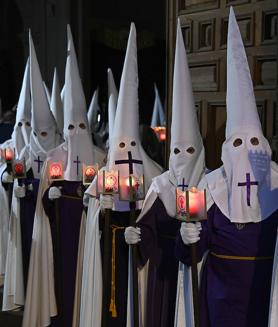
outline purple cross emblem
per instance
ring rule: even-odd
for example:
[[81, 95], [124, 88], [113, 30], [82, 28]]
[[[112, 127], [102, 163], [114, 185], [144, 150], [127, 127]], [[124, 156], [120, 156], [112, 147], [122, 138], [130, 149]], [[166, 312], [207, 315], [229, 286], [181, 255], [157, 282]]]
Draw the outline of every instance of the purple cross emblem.
[[258, 185], [258, 182], [256, 181], [251, 181], [250, 178], [250, 173], [246, 173], [246, 182], [240, 182], [239, 181], [238, 186], [246, 186], [247, 188], [247, 195], [246, 193], [247, 199], [247, 206], [250, 206], [250, 202], [251, 188], [252, 185]]
[[183, 193], [185, 191], [185, 187], [186, 188], [189, 186], [185, 184], [185, 180], [183, 177], [182, 182], [182, 184], [178, 184], [177, 186], [182, 188]]
[[77, 172], [77, 176], [79, 176], [79, 165], [81, 162], [79, 160], [79, 155], [78, 157], [77, 155], [76, 160], [72, 161], [76, 164]]
[[44, 162], [40, 160], [40, 156], [38, 156], [38, 158], [34, 160], [35, 163], [36, 161], [38, 165], [37, 172], [38, 173], [40, 173], [41, 165], [41, 164]]

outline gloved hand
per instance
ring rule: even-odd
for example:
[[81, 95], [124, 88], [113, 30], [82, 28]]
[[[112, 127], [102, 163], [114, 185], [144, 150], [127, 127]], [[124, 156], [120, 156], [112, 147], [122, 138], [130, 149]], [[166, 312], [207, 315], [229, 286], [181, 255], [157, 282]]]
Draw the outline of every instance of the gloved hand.
[[50, 200], [54, 200], [60, 198], [62, 194], [61, 193], [60, 189], [57, 187], [50, 187], [49, 192], [49, 194], [48, 195]]
[[83, 198], [83, 205], [84, 207], [88, 207], [90, 198], [90, 195], [86, 193], [84, 193]]
[[187, 223], [183, 222], [181, 225], [180, 232], [182, 239], [185, 245], [189, 245], [195, 243], [200, 240], [200, 236], [199, 236], [202, 229], [201, 224], [200, 222], [192, 223]]
[[5, 171], [2, 176], [2, 182], [5, 183], [13, 183], [13, 176], [6, 171]]
[[100, 206], [101, 210], [108, 209], [112, 209], [113, 205], [113, 196], [111, 195], [102, 195], [101, 193], [100, 198]]
[[24, 198], [26, 195], [26, 191], [25, 186], [16, 186], [14, 189], [14, 193], [17, 198]]
[[141, 241], [141, 229], [138, 227], [134, 227], [130, 226], [126, 228], [124, 234], [126, 243], [131, 245], [132, 244], [136, 244]]

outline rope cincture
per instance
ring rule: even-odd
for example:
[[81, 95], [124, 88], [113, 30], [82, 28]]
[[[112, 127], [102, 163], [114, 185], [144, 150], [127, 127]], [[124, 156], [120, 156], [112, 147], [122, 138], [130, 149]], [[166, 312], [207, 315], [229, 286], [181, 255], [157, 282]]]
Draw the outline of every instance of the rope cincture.
[[215, 257], [222, 259], [236, 260], [247, 261], [256, 261], [265, 260], [269, 260], [273, 259], [273, 256], [235, 256], [225, 255], [217, 254], [213, 252], [211, 252], [209, 253]]
[[112, 251], [111, 266], [112, 270], [111, 277], [111, 296], [110, 301], [109, 312], [111, 312], [113, 318], [117, 318], [116, 299], [116, 252], [116, 231], [125, 229], [125, 227], [120, 227], [115, 225], [111, 225], [112, 231]]

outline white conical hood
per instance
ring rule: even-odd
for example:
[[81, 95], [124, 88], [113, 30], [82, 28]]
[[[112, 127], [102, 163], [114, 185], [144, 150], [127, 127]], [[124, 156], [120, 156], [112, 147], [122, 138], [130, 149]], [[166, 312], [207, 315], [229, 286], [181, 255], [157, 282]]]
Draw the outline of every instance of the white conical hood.
[[226, 138], [228, 138], [234, 133], [243, 129], [257, 130], [262, 134], [261, 125], [257, 110], [252, 81], [250, 73], [247, 59], [239, 28], [235, 16], [233, 8], [231, 6], [230, 11], [228, 30], [227, 47], [227, 112]]
[[115, 139], [120, 139], [128, 135], [132, 139], [139, 140], [139, 123], [138, 100], [138, 77], [137, 56], [136, 33], [135, 25], [132, 23], [131, 25], [125, 59], [121, 78], [119, 95], [118, 99], [117, 108], [117, 113], [115, 119], [115, 126], [113, 135]]
[[45, 82], [44, 80], [43, 83], [43, 84], [47, 98], [49, 105], [51, 102], [51, 96], [50, 91], [48, 87]]
[[118, 91], [116, 87], [112, 71], [109, 67], [107, 71], [108, 83], [108, 120], [109, 132], [108, 130], [109, 136], [109, 143], [110, 145], [112, 141], [114, 124], [118, 98]]
[[88, 111], [88, 115], [87, 113], [90, 128], [91, 132], [94, 132], [96, 128], [96, 124], [97, 126], [99, 122], [98, 119], [100, 119], [100, 110], [101, 112], [99, 105], [99, 94], [98, 87], [94, 92], [90, 105]]
[[42, 165], [48, 151], [56, 147], [60, 142], [60, 138], [58, 134], [56, 122], [51, 112], [45, 91], [33, 43], [31, 35], [31, 31], [29, 34], [30, 66], [30, 76], [31, 96], [32, 118], [31, 124], [33, 132], [30, 138], [30, 156], [31, 164], [34, 175], [35, 178], [39, 178]]
[[63, 106], [61, 98], [61, 93], [59, 80], [56, 68], [54, 70], [53, 84], [52, 87], [51, 98], [50, 107], [56, 121], [60, 134], [63, 135], [64, 117], [63, 110]]
[[117, 102], [116, 98], [114, 93], [111, 93], [109, 98], [108, 105], [108, 116], [109, 134], [109, 144], [113, 143], [112, 142], [113, 135], [113, 131], [115, 119]]
[[155, 100], [153, 110], [152, 118], [151, 123], [151, 127], [165, 126], [166, 124], [165, 115], [163, 107], [161, 101], [156, 84], [154, 85], [155, 95]]
[[263, 135], [257, 111], [250, 72], [242, 40], [233, 9], [231, 7], [230, 11], [227, 44], [227, 116], [226, 139], [222, 147], [222, 158], [223, 166], [219, 170], [208, 175], [208, 185], [214, 201], [222, 212], [231, 222], [240, 223], [258, 222], [266, 218], [277, 209], [278, 205], [277, 198], [273, 200], [273, 192], [271, 191], [272, 177], [272, 171], [270, 163], [271, 159], [271, 150], [268, 142]]
[[[186, 52], [181, 31], [180, 22], [178, 21], [177, 27], [175, 59], [173, 81], [173, 96], [172, 113], [171, 136], [171, 152], [169, 162], [170, 174], [175, 177], [176, 182], [181, 183], [185, 178], [186, 185], [195, 186], [199, 179], [204, 168], [204, 150], [202, 140], [199, 129], [193, 95], [190, 73], [188, 65]], [[190, 153], [192, 149], [193, 148], [194, 152]]]
[[30, 31], [29, 36], [30, 60], [30, 76], [31, 86], [32, 120], [32, 129], [36, 132], [42, 131], [45, 129], [51, 128], [55, 125], [55, 121], [50, 109], [42, 79], [40, 70], [32, 38]]
[[71, 32], [69, 25], [67, 26], [68, 46], [68, 52], [66, 66], [64, 100], [64, 136], [67, 146], [67, 163], [65, 169], [65, 179], [71, 181], [77, 181], [82, 179], [82, 164], [95, 164], [93, 152], [94, 148], [90, 134], [87, 116], [86, 103], [84, 94], [79, 73], [78, 65]]
[[25, 145], [29, 144], [31, 129], [31, 105], [30, 82], [30, 61], [28, 57], [25, 68], [24, 75], [21, 90], [17, 107], [16, 117], [16, 121], [12, 136], [13, 141], [17, 155], [19, 155], [21, 151]]
[[111, 94], [113, 94], [116, 101], [117, 103], [118, 97], [118, 91], [116, 87], [112, 71], [109, 67], [107, 71], [108, 79], [108, 100]]
[[72, 35], [71, 30], [69, 25], [67, 25], [68, 49], [67, 48], [68, 53], [67, 57], [65, 77], [64, 112], [64, 130], [67, 131], [68, 125], [74, 123], [81, 122], [85, 123], [87, 128], [89, 127], [88, 123], [87, 114], [87, 109], [86, 102], [82, 85], [79, 73], [78, 64], [75, 50]]
[[[125, 60], [121, 78], [119, 95], [117, 105], [115, 120], [108, 157], [108, 168], [119, 170], [121, 179], [128, 178], [129, 173], [139, 177], [144, 173], [145, 191], [149, 188], [152, 178], [161, 173], [161, 168], [150, 159], [142, 148], [139, 137], [139, 124], [138, 101], [138, 80], [137, 57], [136, 34], [135, 26], [132, 22], [131, 26], [127, 47]], [[125, 203], [116, 202], [115, 209], [124, 211], [129, 209]], [[128, 158], [134, 162], [130, 165], [126, 162]]]

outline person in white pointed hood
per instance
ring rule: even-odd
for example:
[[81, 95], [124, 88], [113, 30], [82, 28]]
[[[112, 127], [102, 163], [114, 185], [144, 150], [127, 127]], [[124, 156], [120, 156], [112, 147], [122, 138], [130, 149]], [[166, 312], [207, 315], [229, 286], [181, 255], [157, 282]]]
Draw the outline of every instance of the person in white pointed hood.
[[[94, 198], [90, 199], [88, 210], [84, 254], [84, 262], [82, 283], [80, 317], [80, 327], [91, 326], [100, 327], [101, 323], [103, 283], [102, 279], [103, 267], [101, 258], [103, 253], [103, 237], [99, 238], [99, 234], [103, 229], [103, 215], [99, 209], [112, 208], [109, 237], [111, 246], [110, 253], [116, 261], [115, 265], [108, 266], [111, 282], [105, 287], [113, 288], [109, 301], [103, 309], [109, 326], [130, 326], [130, 312], [127, 308], [128, 304], [128, 247], [124, 239], [124, 228], [128, 225], [130, 208], [128, 202], [122, 201], [116, 196], [101, 196], [100, 199]], [[113, 135], [110, 139], [108, 158], [106, 168], [119, 170], [122, 177], [127, 177], [131, 173], [137, 176], [144, 172], [145, 180], [145, 191], [149, 188], [152, 178], [160, 174], [162, 169], [147, 156], [140, 143], [139, 134], [138, 87], [136, 32], [133, 22], [131, 25], [122, 75], [113, 130]], [[96, 196], [96, 184], [94, 181], [86, 192], [92, 196]], [[137, 200], [136, 205], [137, 209], [141, 209], [142, 202]], [[130, 160], [130, 164], [125, 163]]]
[[[9, 148], [15, 151], [15, 156], [17, 159], [22, 150], [29, 142], [31, 127], [31, 111], [30, 88], [30, 82], [29, 73], [30, 63], [28, 58], [26, 64], [19, 100], [17, 106], [16, 121], [11, 138], [0, 146], [1, 151]], [[8, 239], [8, 228], [10, 212], [9, 197], [9, 189], [12, 191], [13, 178], [11, 174], [7, 169], [5, 161], [1, 158], [0, 171], [1, 180], [0, 189], [0, 201], [1, 205], [0, 210], [0, 276], [5, 274]]]
[[148, 262], [148, 278], [145, 287], [145, 307], [143, 320], [144, 326], [174, 326], [176, 291], [177, 291], [178, 261], [174, 256], [175, 244], [175, 239], [180, 227], [180, 222], [175, 219], [176, 213], [176, 188], [186, 189], [193, 186], [197, 186], [205, 171], [204, 149], [198, 125], [188, 64], [179, 21], [177, 27], [176, 47], [173, 80], [173, 94], [170, 155], [169, 162], [169, 170], [154, 179], [146, 197], [142, 211], [137, 221], [137, 227], [128, 227], [125, 232], [125, 238], [128, 244], [139, 244], [140, 267], [146, 267]]
[[47, 151], [57, 146], [60, 140], [55, 122], [50, 110], [46, 96], [40, 71], [32, 39], [30, 32], [29, 36], [30, 66], [30, 87], [26, 93], [30, 103], [30, 92], [31, 94], [31, 107], [32, 117], [30, 112], [25, 122], [31, 120], [32, 131], [30, 135], [30, 143], [26, 144], [20, 153], [17, 158], [25, 161], [26, 167], [26, 178], [15, 180], [12, 201], [9, 230], [8, 238], [7, 261], [5, 271], [7, 278], [4, 286], [3, 303], [3, 310], [11, 310], [24, 303], [24, 290], [26, 286], [31, 247], [34, 217], [42, 166], [45, 159]]
[[55, 67], [54, 72], [53, 83], [52, 88], [50, 104], [50, 108], [53, 114], [58, 127], [59, 132], [61, 136], [63, 135], [64, 121], [63, 104], [61, 98], [61, 93], [59, 80], [57, 70]]
[[278, 217], [277, 187], [278, 183], [278, 167], [271, 159], [271, 149], [263, 134], [257, 110], [251, 77], [243, 44], [232, 6], [229, 15], [227, 54], [227, 112], [226, 139], [222, 147], [222, 158], [223, 166], [205, 176], [204, 181], [207, 185], [208, 193], [208, 220], [202, 223], [202, 227], [186, 225], [182, 227], [177, 243], [176, 256], [185, 264], [190, 265], [190, 249], [189, 245], [199, 240], [197, 244], [198, 259], [208, 252], [203, 268], [200, 290], [200, 326], [227, 327], [249, 327], [253, 326], [268, 327], [269, 306], [274, 252], [277, 235]]
[[[67, 327], [72, 326], [75, 288], [75, 284], [80, 227], [83, 218], [83, 193], [85, 189], [83, 182], [83, 165], [101, 164], [104, 157], [103, 153], [92, 144], [87, 116], [85, 98], [78, 69], [77, 60], [70, 28], [68, 25], [68, 50], [65, 77], [64, 137], [65, 142], [53, 150], [49, 152], [43, 170], [43, 177], [40, 187], [35, 219], [31, 258], [29, 270], [26, 302], [23, 326], [47, 326], [50, 322], [51, 317], [57, 316], [51, 321], [51, 326]], [[61, 162], [64, 172], [64, 180], [51, 182], [49, 174], [51, 170], [51, 164]], [[41, 271], [44, 265], [48, 267], [48, 271]], [[37, 257], [38, 251], [43, 251], [43, 255]], [[42, 319], [39, 323], [33, 325], [36, 319]], [[53, 269], [56, 275], [53, 281]], [[43, 298], [38, 304], [38, 298]], [[54, 249], [54, 258], [51, 250]], [[54, 281], [55, 283], [55, 297], [54, 293]]]
[[166, 124], [165, 114], [164, 111], [159, 94], [156, 84], [154, 85], [155, 95], [155, 99], [152, 117], [151, 123], [151, 127], [153, 128], [159, 126], [165, 126]]

